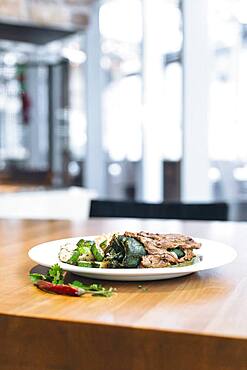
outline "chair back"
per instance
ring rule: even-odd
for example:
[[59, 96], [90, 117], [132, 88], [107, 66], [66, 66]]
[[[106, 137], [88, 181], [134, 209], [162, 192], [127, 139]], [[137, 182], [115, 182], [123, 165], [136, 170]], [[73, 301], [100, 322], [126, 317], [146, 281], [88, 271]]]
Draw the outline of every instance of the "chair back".
[[228, 218], [228, 205], [225, 203], [194, 203], [190, 204], [180, 203], [160, 203], [156, 204], [125, 201], [97, 200], [91, 200], [90, 213], [90, 217], [112, 217], [133, 218], [168, 219], [195, 220], [213, 220], [226, 221]]

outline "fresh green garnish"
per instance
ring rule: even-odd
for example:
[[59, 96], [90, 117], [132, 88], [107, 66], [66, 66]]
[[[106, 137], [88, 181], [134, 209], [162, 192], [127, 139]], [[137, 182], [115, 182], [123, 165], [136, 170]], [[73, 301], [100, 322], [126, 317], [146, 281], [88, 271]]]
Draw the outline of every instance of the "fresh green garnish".
[[95, 283], [90, 285], [85, 284], [79, 281], [75, 281], [70, 284], [70, 285], [75, 287], [80, 288], [84, 290], [88, 293], [90, 293], [94, 296], [99, 296], [108, 297], [112, 296], [113, 292], [115, 291], [112, 287], [108, 288], [105, 288], [100, 284]]
[[63, 284], [64, 282], [64, 272], [61, 267], [57, 264], [54, 264], [49, 270], [46, 276], [46, 280], [54, 284]]
[[46, 275], [42, 274], [34, 273], [29, 274], [29, 276], [32, 282], [35, 283], [40, 280], [44, 280], [52, 283], [53, 284], [64, 284], [64, 276], [65, 274], [61, 268], [58, 264], [55, 264], [49, 269], [47, 274]]
[[31, 280], [34, 284], [38, 281], [41, 280], [46, 280], [46, 275], [35, 273], [30, 273], [29, 276]]
[[85, 290], [93, 290], [95, 291], [100, 290], [102, 289], [102, 285], [100, 284], [95, 283], [93, 284], [85, 284], [77, 280], [76, 280], [72, 282], [71, 285], [81, 288]]
[[[111, 287], [107, 288], [103, 287], [102, 285], [97, 283], [89, 284], [85, 284], [79, 281], [74, 281], [69, 284], [65, 284], [64, 281], [65, 273], [58, 264], [54, 264], [48, 271], [47, 275], [37, 273], [33, 273], [29, 274], [29, 276], [33, 284], [35, 285], [39, 284], [38, 281], [43, 280], [49, 283], [56, 285], [62, 285], [62, 287], [55, 287], [61, 289], [65, 289], [70, 286], [76, 288], [92, 295], [93, 296], [111, 297], [114, 291], [116, 290]], [[99, 264], [101, 262], [93, 262]], [[54, 287], [53, 285], [53, 289], [55, 289]]]

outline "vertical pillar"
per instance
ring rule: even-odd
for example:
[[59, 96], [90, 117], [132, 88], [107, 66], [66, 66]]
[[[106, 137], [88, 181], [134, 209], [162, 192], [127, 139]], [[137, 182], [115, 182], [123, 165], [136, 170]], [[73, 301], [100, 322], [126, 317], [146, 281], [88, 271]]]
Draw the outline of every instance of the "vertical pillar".
[[103, 147], [102, 116], [101, 112], [102, 92], [102, 72], [100, 64], [101, 54], [101, 49], [99, 23], [99, 10], [100, 6], [99, 2], [95, 2], [92, 6], [91, 11], [90, 23], [87, 30], [86, 41], [86, 51], [87, 55], [86, 72], [86, 88], [87, 94], [86, 98], [87, 112], [87, 147], [85, 165], [85, 186], [96, 191], [100, 197], [105, 196], [106, 176], [106, 168], [105, 157]]
[[163, 62], [161, 50], [157, 46], [161, 39], [159, 19], [158, 14], [162, 8], [163, 0], [143, 0], [143, 102], [144, 106], [143, 123], [143, 149], [142, 172], [142, 197], [144, 201], [151, 202], [161, 202], [163, 194], [163, 183], [162, 160], [160, 148], [157, 145], [159, 134], [159, 128], [163, 123], [163, 118], [160, 114], [160, 104], [163, 104], [162, 99], [163, 67]]
[[211, 192], [208, 174], [209, 167], [208, 146], [208, 118], [209, 86], [209, 52], [207, 16], [208, 12], [207, 6], [209, 0], [183, 0], [183, 21], [184, 35], [183, 58], [183, 148], [181, 186], [182, 201], [186, 202], [209, 201], [211, 197]]
[[52, 176], [52, 184], [56, 186], [64, 185], [64, 159], [63, 155], [64, 145], [63, 114], [63, 110], [64, 106], [62, 90], [67, 88], [67, 84], [65, 82], [63, 74], [63, 67], [60, 63], [56, 65], [50, 65], [49, 68], [49, 149], [50, 147], [49, 159]]
[[26, 139], [26, 145], [30, 153], [30, 159], [28, 164], [31, 169], [46, 169], [47, 159], [46, 155], [48, 143], [48, 134], [46, 108], [47, 101], [45, 99], [45, 79], [42, 73], [43, 72], [42, 68], [34, 63], [34, 65], [29, 66], [27, 70], [27, 78], [26, 82], [27, 86], [27, 92], [29, 96], [31, 102], [29, 116], [29, 121], [27, 127], [22, 128], [28, 131], [28, 136]]

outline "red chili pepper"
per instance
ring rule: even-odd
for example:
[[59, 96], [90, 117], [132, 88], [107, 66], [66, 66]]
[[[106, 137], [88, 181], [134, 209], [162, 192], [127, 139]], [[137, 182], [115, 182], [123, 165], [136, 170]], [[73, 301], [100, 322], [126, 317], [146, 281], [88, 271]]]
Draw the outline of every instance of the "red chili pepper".
[[69, 285], [61, 284], [53, 284], [50, 282], [49, 282], [42, 280], [38, 280], [35, 284], [38, 288], [42, 290], [47, 292], [54, 293], [62, 295], [75, 296], [80, 296], [86, 292], [84, 290], [80, 288], [76, 288]]

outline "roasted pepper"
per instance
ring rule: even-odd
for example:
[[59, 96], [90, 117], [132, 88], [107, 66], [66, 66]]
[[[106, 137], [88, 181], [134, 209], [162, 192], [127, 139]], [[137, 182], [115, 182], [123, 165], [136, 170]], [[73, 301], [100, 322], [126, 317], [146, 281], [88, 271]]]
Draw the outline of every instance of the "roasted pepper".
[[77, 296], [79, 297], [85, 293], [85, 290], [81, 288], [77, 287], [79, 288], [70, 285], [62, 284], [54, 284], [50, 282], [42, 280], [39, 280], [35, 282], [35, 285], [40, 289], [46, 292], [60, 294], [60, 295]]

